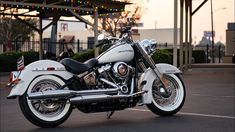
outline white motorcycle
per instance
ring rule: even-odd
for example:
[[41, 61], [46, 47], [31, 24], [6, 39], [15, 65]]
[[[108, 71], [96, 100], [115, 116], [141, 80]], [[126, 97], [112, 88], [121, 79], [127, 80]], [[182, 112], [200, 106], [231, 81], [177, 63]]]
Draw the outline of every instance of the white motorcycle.
[[173, 66], [168, 64], [155, 64], [150, 56], [155, 52], [156, 41], [150, 40], [144, 40], [140, 42], [134, 42], [131, 36], [130, 28], [127, 27], [122, 30], [123, 35], [119, 40], [106, 39], [103, 34], [98, 37], [99, 41], [99, 46], [112, 43], [111, 47], [96, 58], [93, 58], [83, 63], [74, 60], [70, 58], [65, 58], [59, 62], [50, 60], [40, 60], [32, 63], [20, 70], [11, 74], [11, 81], [9, 85], [12, 89], [8, 97], [8, 99], [19, 97], [19, 105], [25, 117], [34, 124], [41, 127], [54, 127], [59, 125], [65, 121], [70, 115], [73, 109], [76, 108], [84, 113], [101, 112], [108, 112], [108, 119], [113, 115], [114, 111], [121, 110], [139, 105], [145, 105], [154, 113], [161, 116], [170, 116], [178, 112], [183, 106], [185, 99], [185, 88], [183, 82], [179, 76], [181, 72], [180, 70]]

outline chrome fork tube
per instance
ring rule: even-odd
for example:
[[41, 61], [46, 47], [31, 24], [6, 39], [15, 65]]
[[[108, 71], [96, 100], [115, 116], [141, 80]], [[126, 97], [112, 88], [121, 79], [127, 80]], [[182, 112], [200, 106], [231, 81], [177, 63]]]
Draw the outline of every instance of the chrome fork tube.
[[134, 84], [135, 80], [134, 82], [135, 78], [133, 75], [131, 82], [131, 89], [130, 94], [133, 94], [134, 90], [134, 88], [135, 82]]

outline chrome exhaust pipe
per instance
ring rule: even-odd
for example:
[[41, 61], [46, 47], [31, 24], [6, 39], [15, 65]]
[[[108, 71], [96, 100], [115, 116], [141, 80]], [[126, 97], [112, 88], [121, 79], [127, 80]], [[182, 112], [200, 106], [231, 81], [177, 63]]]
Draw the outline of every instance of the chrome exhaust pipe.
[[87, 95], [83, 96], [79, 96], [71, 98], [70, 98], [69, 102], [70, 100], [71, 104], [78, 104], [89, 103], [100, 102], [108, 100], [115, 99], [127, 98], [129, 96], [125, 96], [111, 95], [113, 96], [109, 95]]
[[50, 90], [52, 91], [43, 91], [31, 93], [28, 94], [28, 99], [45, 99], [60, 98], [66, 98], [70, 96], [76, 95], [76, 92], [74, 92], [71, 90], [52, 90], [54, 91]]
[[142, 92], [138, 92], [130, 95], [88, 95], [73, 97], [69, 99], [70, 103], [72, 104], [76, 104], [91, 103], [95, 103], [109, 100], [116, 99], [127, 99], [127, 98], [139, 96], [143, 94], [143, 93], [147, 93], [144, 91], [140, 91]]
[[72, 96], [81, 96], [85, 94], [87, 95], [92, 94], [105, 94], [116, 93], [121, 89], [119, 88], [113, 88], [115, 89], [110, 89], [94, 90], [85, 90], [81, 91], [67, 90], [53, 90], [43, 91], [31, 93], [28, 94], [28, 99], [32, 99], [30, 100], [37, 99], [45, 99], [62, 98], [68, 98]]

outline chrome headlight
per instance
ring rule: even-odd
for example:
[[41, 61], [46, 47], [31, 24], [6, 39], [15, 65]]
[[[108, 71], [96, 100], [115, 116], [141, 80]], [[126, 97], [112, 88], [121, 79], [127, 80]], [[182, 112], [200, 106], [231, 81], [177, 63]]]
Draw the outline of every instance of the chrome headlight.
[[157, 45], [157, 44], [156, 40], [152, 39], [150, 40], [144, 39], [146, 40], [142, 40], [140, 43], [141, 46], [148, 55], [152, 54], [156, 49]]

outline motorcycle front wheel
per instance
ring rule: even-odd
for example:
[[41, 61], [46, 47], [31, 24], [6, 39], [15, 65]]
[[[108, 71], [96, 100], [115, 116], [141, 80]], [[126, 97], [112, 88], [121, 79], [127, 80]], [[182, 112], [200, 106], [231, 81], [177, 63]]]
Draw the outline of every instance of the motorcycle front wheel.
[[167, 74], [169, 75], [164, 75], [165, 78], [169, 84], [169, 86], [165, 89], [167, 89], [169, 93], [166, 95], [163, 94], [161, 86], [159, 86], [159, 80], [157, 79], [153, 82], [152, 89], [152, 102], [151, 104], [147, 104], [147, 106], [149, 109], [149, 110], [158, 115], [163, 116], [170, 116], [176, 114], [182, 107], [184, 103], [186, 94], [184, 84], [180, 76], [172, 74]]
[[30, 84], [25, 94], [19, 97], [19, 104], [22, 112], [27, 119], [32, 123], [40, 127], [48, 128], [49, 127], [55, 127], [63, 123], [70, 115], [72, 111], [72, 108], [68, 100], [53, 99], [35, 100], [29, 100], [27, 96], [27, 94], [34, 92], [37, 92], [51, 90], [55, 90], [61, 87], [64, 83], [61, 79], [55, 76], [49, 75], [42, 75], [33, 80]]

